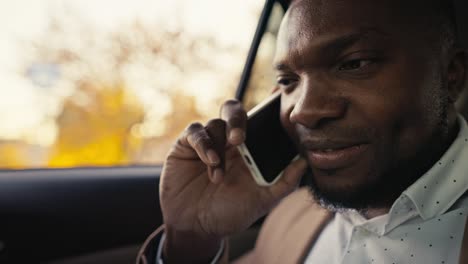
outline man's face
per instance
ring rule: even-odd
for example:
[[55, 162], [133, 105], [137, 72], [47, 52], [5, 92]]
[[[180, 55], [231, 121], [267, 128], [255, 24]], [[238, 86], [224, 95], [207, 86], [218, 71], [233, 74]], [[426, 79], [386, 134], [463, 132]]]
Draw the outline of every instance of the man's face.
[[340, 206], [359, 208], [378, 206], [392, 201], [427, 169], [427, 162], [438, 148], [446, 134], [448, 105], [442, 61], [439, 54], [430, 51], [417, 29], [406, 24], [403, 16], [395, 14], [399, 9], [389, 1], [362, 0], [358, 1], [328, 0], [295, 1], [283, 21], [279, 36], [275, 63], [278, 85], [282, 92], [282, 102], [281, 119], [289, 134], [293, 137], [310, 164], [314, 191], [327, 201]]

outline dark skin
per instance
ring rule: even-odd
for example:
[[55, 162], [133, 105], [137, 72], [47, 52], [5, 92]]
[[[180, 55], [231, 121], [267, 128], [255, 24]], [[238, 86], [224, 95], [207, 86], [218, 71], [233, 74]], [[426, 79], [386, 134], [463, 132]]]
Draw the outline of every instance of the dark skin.
[[[211, 120], [207, 125], [191, 124], [174, 145], [167, 157], [161, 178], [160, 197], [167, 237], [163, 253], [166, 263], [208, 263], [215, 254], [222, 238], [244, 230], [260, 217], [268, 212], [285, 196], [294, 190], [309, 165], [313, 173], [314, 189], [339, 206], [350, 200], [353, 208], [364, 209], [368, 218], [387, 213], [395, 198], [426, 171], [448, 147], [457, 131], [454, 103], [464, 84], [465, 74], [465, 53], [456, 49], [439, 50], [429, 47], [426, 36], [422, 36], [420, 28], [408, 26], [412, 16], [407, 16], [403, 8], [392, 1], [361, 0], [358, 6], [355, 1], [306, 0], [294, 2], [284, 19], [279, 37], [275, 63], [278, 73], [278, 89], [282, 89], [282, 103], [281, 120], [291, 136], [301, 147], [303, 157], [287, 167], [282, 178], [273, 186], [261, 187], [256, 184], [235, 148], [245, 140], [246, 113], [239, 102], [230, 100], [223, 105], [220, 119]], [[318, 166], [310, 156], [310, 149], [354, 145], [361, 145], [363, 151], [339, 166]], [[361, 197], [369, 188], [378, 190]]]

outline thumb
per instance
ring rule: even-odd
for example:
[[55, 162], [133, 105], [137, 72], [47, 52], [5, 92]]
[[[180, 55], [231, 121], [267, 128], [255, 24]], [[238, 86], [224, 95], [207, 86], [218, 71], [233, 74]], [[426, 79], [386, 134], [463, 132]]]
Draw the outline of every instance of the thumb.
[[306, 171], [308, 165], [306, 160], [302, 157], [296, 160], [295, 160], [290, 164], [286, 168], [283, 173], [280, 179], [273, 185], [269, 187], [272, 195], [276, 198], [282, 198], [292, 192], [298, 185], [301, 178]]

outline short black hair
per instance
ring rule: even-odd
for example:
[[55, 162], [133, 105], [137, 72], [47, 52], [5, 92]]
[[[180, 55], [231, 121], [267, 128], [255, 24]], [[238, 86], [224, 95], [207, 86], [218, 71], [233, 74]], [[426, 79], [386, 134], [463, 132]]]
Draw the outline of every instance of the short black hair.
[[[454, 0], [402, 0], [398, 1], [392, 0], [388, 0], [395, 3], [406, 12], [408, 16], [421, 22], [423, 26], [423, 32], [432, 33], [432, 40], [434, 36], [440, 40], [440, 44], [445, 48], [449, 48], [452, 47], [458, 43], [457, 34], [457, 28], [456, 17], [454, 7]], [[300, 0], [286, 0], [290, 6], [295, 2]]]

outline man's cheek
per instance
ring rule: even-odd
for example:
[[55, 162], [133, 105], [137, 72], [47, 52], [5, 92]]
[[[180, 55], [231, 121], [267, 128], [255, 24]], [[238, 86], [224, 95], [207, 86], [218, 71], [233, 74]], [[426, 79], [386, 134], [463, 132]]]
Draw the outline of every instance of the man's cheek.
[[294, 108], [294, 105], [290, 103], [290, 99], [285, 99], [285, 96], [282, 96], [281, 108], [280, 113], [280, 120], [282, 124], [282, 125], [290, 137], [297, 143], [298, 141], [298, 137], [296, 131], [296, 124], [291, 123], [290, 118], [289, 118], [291, 113]]
[[297, 132], [297, 128], [296, 127], [297, 125], [292, 123], [288, 121], [287, 120], [284, 124], [283, 122], [283, 126], [289, 136], [298, 147], [299, 147], [299, 144], [300, 140], [299, 136]]

